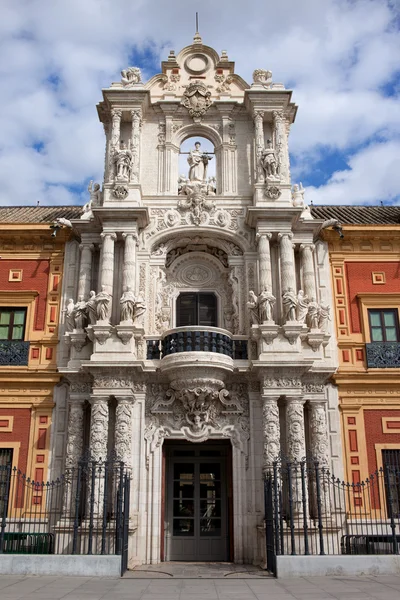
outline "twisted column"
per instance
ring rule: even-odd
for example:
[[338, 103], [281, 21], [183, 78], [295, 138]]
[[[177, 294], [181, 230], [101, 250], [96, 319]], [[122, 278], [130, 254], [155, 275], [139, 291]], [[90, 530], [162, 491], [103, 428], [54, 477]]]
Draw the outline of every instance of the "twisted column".
[[132, 446], [133, 410], [134, 398], [131, 396], [116, 396], [117, 404], [116, 410], [115, 433], [115, 450], [118, 460], [122, 461], [128, 469], [132, 469]]
[[259, 183], [264, 183], [264, 174], [263, 169], [261, 163], [261, 159], [262, 153], [264, 146], [264, 134], [263, 123], [264, 111], [256, 110], [253, 114], [255, 129], [255, 138], [256, 160], [256, 181]]
[[259, 266], [259, 272], [260, 292], [267, 290], [272, 291], [271, 259], [270, 254], [270, 240], [273, 234], [269, 233], [260, 234], [258, 238]]
[[262, 396], [263, 429], [264, 439], [264, 463], [263, 468], [264, 472], [268, 472], [272, 467], [274, 462], [278, 460], [280, 453], [280, 426], [278, 400], [280, 396]]
[[313, 257], [313, 253], [315, 246], [312, 244], [300, 244], [301, 258], [301, 262], [303, 278], [303, 286], [305, 295], [307, 295], [309, 299], [316, 298], [316, 288], [315, 273]]
[[280, 255], [281, 277], [281, 286], [282, 292], [286, 292], [290, 287], [294, 292], [296, 289], [296, 283], [295, 270], [292, 239], [293, 237], [293, 233], [278, 233], [278, 239], [280, 243]]
[[117, 237], [115, 233], [108, 233], [104, 232], [100, 234], [103, 241], [102, 253], [101, 276], [101, 286], [105, 285], [105, 291], [112, 295], [113, 289], [114, 261], [114, 243]]
[[136, 268], [136, 255], [137, 239], [137, 235], [133, 233], [123, 233], [122, 236], [125, 242], [124, 247], [123, 277], [123, 288], [127, 287], [129, 286], [135, 292]]
[[79, 275], [78, 288], [78, 299], [81, 295], [86, 300], [88, 299], [90, 290], [91, 283], [92, 267], [92, 254], [94, 247], [92, 243], [82, 242], [79, 247], [81, 252], [80, 261]]
[[142, 112], [140, 108], [138, 108], [131, 111], [132, 122], [131, 141], [132, 163], [131, 178], [132, 183], [139, 183], [140, 156], [140, 131], [142, 119]]

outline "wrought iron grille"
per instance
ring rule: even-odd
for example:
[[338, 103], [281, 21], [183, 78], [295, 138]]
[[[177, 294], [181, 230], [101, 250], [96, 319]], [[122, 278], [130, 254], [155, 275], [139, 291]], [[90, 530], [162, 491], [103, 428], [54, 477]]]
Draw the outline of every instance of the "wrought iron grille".
[[366, 350], [367, 368], [400, 368], [400, 342], [373, 342], [366, 344]]
[[27, 366], [29, 357], [29, 351], [30, 341], [12, 341], [0, 340], [0, 366]]

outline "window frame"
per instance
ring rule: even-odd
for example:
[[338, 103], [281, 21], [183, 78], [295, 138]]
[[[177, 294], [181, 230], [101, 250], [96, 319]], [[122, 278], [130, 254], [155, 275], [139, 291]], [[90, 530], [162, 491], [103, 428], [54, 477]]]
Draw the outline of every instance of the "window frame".
[[[371, 340], [371, 343], [399, 343], [400, 341], [399, 319], [398, 316], [398, 308], [392, 307], [394, 308], [368, 308], [368, 314], [369, 332]], [[394, 326], [396, 334], [396, 340], [386, 340], [386, 326], [384, 322], [384, 313], [391, 314], [394, 316]], [[376, 330], [377, 326], [372, 326], [371, 317], [372, 313], [378, 314], [380, 319], [380, 327], [382, 334], [382, 340], [378, 342], [372, 339], [372, 334], [374, 327]]]
[[[368, 310], [373, 309], [394, 309], [398, 314], [397, 322], [400, 323], [400, 293], [381, 293], [369, 292], [358, 293], [356, 297], [359, 304], [361, 327], [359, 343], [372, 343], [370, 329]], [[350, 312], [350, 303], [348, 308]]]
[[[4, 339], [0, 339], [0, 341], [25, 341], [25, 335], [27, 323], [27, 307], [19, 306], [4, 306], [0, 305], [0, 318], [2, 313], [11, 313], [10, 321], [8, 325], [8, 337]], [[14, 319], [16, 311], [23, 311], [24, 315], [23, 327], [22, 332], [22, 336], [19, 338], [14, 338], [12, 337], [14, 326]]]
[[[176, 298], [175, 305], [175, 319], [176, 327], [198, 327], [211, 328], [213, 327], [218, 328], [219, 318], [219, 309], [218, 296], [215, 292], [211, 291], [199, 291], [188, 291], [180, 292]], [[186, 295], [194, 295], [196, 299], [196, 306], [195, 310], [196, 314], [196, 324], [188, 325], [180, 325], [180, 300]], [[214, 320], [215, 324], [211, 325], [208, 324], [204, 325], [200, 324], [200, 296], [212, 296], [215, 303], [213, 307], [214, 313]]]

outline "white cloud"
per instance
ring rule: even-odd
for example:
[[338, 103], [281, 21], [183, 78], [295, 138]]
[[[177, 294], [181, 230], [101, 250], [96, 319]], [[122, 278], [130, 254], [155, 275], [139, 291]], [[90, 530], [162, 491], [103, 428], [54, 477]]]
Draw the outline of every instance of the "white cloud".
[[[178, 50], [192, 41], [196, 6], [182, 0], [67, 0], [3, 0], [0, 24], [0, 51], [3, 59], [0, 65], [1, 94], [0, 99], [0, 204], [75, 202], [82, 201], [68, 190], [90, 178], [101, 178], [104, 155], [103, 130], [97, 119], [95, 105], [101, 98], [101, 88], [118, 79], [135, 45], [141, 52], [150, 47], [158, 60], [165, 59], [170, 48]], [[395, 76], [400, 56], [395, 17], [399, 15], [398, 4], [388, 0], [285, 0], [272, 4], [261, 0], [245, 3], [240, 0], [205, 0], [198, 5], [203, 42], [219, 50], [226, 49], [231, 59], [236, 61], [236, 71], [249, 81], [254, 67], [272, 68], [275, 81], [295, 82], [293, 99], [299, 106], [299, 113], [290, 138], [292, 149], [302, 169], [301, 176], [311, 176], [322, 145], [353, 155], [346, 186], [354, 186], [370, 153], [374, 151], [379, 163], [386, 163], [400, 128], [399, 98], [385, 98], [380, 89]], [[375, 194], [390, 200], [399, 191], [398, 182], [389, 174], [384, 180], [376, 178]], [[318, 191], [330, 202], [345, 184], [333, 181]], [[40, 141], [46, 145], [39, 154], [30, 146]], [[369, 198], [367, 191], [352, 197]]]

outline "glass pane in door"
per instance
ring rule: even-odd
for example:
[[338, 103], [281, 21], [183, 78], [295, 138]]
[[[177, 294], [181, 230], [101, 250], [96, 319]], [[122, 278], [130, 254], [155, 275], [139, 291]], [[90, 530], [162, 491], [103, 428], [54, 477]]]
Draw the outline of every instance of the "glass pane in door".
[[194, 536], [194, 486], [195, 482], [194, 477], [195, 471], [195, 467], [194, 463], [174, 463], [174, 470], [173, 495], [173, 536]]

